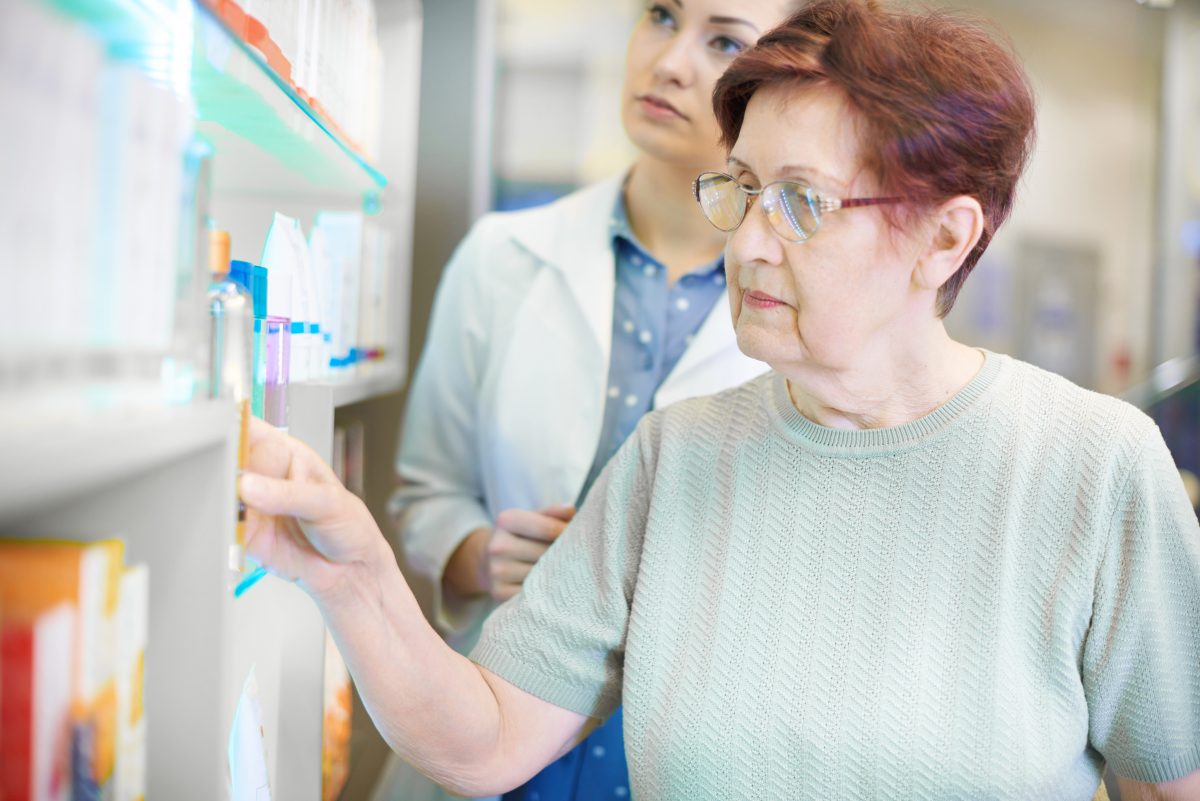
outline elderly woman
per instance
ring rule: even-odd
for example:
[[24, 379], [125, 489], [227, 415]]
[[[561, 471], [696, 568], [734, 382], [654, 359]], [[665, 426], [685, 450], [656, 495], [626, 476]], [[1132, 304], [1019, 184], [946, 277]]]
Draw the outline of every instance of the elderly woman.
[[470, 661], [450, 651], [424, 621], [375, 525], [310, 452], [261, 426], [241, 493], [254, 512], [251, 552], [310, 592], [326, 616], [379, 728], [401, 755], [455, 791], [479, 794], [514, 786], [565, 750], [623, 701], [633, 795], [645, 798], [1090, 799], [1108, 761], [1129, 798], [1196, 799], [1200, 781], [1200, 531], [1160, 435], [1138, 411], [1020, 362], [952, 341], [940, 320], [1007, 212], [1033, 135], [1033, 104], [1025, 77], [1010, 52], [974, 26], [940, 14], [883, 11], [873, 3], [830, 0], [809, 6], [737, 59], [717, 85], [713, 100], [729, 151], [727, 174], [700, 175], [696, 195], [708, 220], [728, 233], [726, 268], [738, 345], [774, 370], [740, 387], [650, 414], [608, 466], [574, 521], [529, 577], [521, 594], [493, 614]]

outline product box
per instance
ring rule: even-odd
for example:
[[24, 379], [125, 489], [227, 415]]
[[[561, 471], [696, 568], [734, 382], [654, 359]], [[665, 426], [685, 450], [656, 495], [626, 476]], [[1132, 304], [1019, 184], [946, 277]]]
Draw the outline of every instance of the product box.
[[323, 723], [322, 738], [322, 801], [336, 801], [348, 778], [352, 706], [352, 686], [348, 670], [331, 636], [327, 631], [325, 649]]
[[144, 564], [126, 568], [121, 575], [117, 613], [116, 678], [117, 701], [116, 756], [114, 783], [114, 801], [144, 801], [146, 789], [145, 657], [148, 637], [149, 607], [149, 570]]
[[116, 621], [119, 580], [123, 557], [123, 543], [117, 539], [90, 543], [31, 541], [0, 541], [0, 619], [7, 621], [31, 620], [64, 603], [74, 608], [76, 621], [71, 669], [71, 710], [72, 726], [70, 754], [74, 798], [111, 798], [116, 749], [117, 697], [115, 674], [116, 652]]
[[0, 617], [0, 800], [5, 801], [69, 801], [71, 790], [70, 756], [72, 723], [71, 718], [72, 674], [75, 637], [75, 607], [66, 600], [38, 612]]

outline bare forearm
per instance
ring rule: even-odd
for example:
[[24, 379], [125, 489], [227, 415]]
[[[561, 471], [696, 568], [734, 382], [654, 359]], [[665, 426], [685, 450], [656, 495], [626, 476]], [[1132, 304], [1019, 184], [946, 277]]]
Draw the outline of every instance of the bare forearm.
[[467, 536], [453, 553], [447, 563], [443, 576], [443, 588], [465, 598], [486, 594], [489, 590], [487, 578], [485, 553], [487, 540], [490, 530], [484, 527], [473, 531]]
[[1117, 779], [1122, 801], [1195, 801], [1200, 798], [1200, 771], [1196, 771], [1177, 780], [1156, 784], [1145, 783], [1118, 776]]
[[316, 599], [353, 676], [368, 711], [387, 742], [401, 756], [442, 785], [463, 795], [484, 795], [503, 788], [488, 785], [505, 779], [501, 767], [503, 743], [501, 705], [476, 665], [446, 646], [425, 620], [389, 552], [382, 550], [373, 564], [353, 566], [354, 575], [329, 596]]

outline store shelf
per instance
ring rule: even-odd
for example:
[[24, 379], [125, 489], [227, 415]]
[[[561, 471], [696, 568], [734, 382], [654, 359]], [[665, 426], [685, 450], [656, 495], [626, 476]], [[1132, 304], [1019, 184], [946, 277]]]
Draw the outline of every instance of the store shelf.
[[397, 365], [384, 363], [372, 368], [368, 374], [348, 381], [330, 383], [333, 394], [333, 407], [339, 408], [357, 403], [400, 390], [406, 377]]
[[[56, 420], [12, 427], [0, 433], [0, 474], [6, 478], [0, 485], [0, 520], [8, 520], [118, 482], [127, 477], [161, 467], [197, 451], [223, 443], [235, 431], [236, 415], [231, 403], [208, 401], [183, 407], [83, 413]], [[21, 417], [5, 416], [10, 422]]]
[[382, 362], [375, 365], [362, 365], [355, 374], [344, 378], [321, 382], [306, 382], [302, 385], [307, 392], [328, 394], [330, 407], [337, 409], [402, 389], [405, 378], [402, 370], [396, 363]]
[[264, 57], [232, 33], [202, 4], [185, 2], [169, 3], [164, 0], [50, 0], [51, 5], [85, 23], [104, 41], [110, 56], [139, 66], [154, 82], [169, 87], [193, 104], [198, 134], [213, 146], [217, 154], [216, 191], [237, 194], [283, 196], [355, 197], [373, 204], [388, 181], [333, 126], [268, 65]]

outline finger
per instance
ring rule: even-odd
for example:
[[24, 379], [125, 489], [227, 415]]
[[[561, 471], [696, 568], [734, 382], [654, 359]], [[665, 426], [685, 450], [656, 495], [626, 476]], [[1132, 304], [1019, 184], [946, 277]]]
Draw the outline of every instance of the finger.
[[490, 574], [493, 586], [500, 585], [522, 585], [533, 568], [532, 564], [512, 562], [495, 562], [490, 567]]
[[488, 543], [487, 548], [488, 558], [494, 560], [505, 559], [533, 564], [544, 555], [549, 546], [544, 542], [516, 535], [503, 530], [498, 530]]
[[539, 513], [566, 522], [570, 522], [576, 514], [576, 507], [572, 505], [551, 505], [539, 510]]
[[505, 602], [520, 592], [522, 585], [511, 584], [493, 585], [491, 593], [492, 598], [499, 602]]
[[287, 478], [291, 469], [292, 453], [286, 442], [278, 438], [261, 438], [255, 441], [252, 436], [247, 463], [245, 467], [247, 472], [255, 473], [275, 478]]
[[331, 469], [319, 455], [304, 443], [258, 418], [250, 418], [248, 430], [250, 444], [250, 454], [248, 467], [250, 471], [274, 477], [317, 481], [328, 483], [337, 481]]
[[301, 520], [316, 521], [332, 517], [336, 503], [336, 493], [327, 485], [287, 480], [251, 473], [242, 476], [238, 484], [239, 494], [244, 503], [261, 513], [271, 515], [289, 515]]
[[553, 542], [565, 527], [566, 523], [559, 519], [528, 510], [510, 509], [501, 512], [497, 517], [497, 527], [520, 536], [540, 540], [546, 542]]
[[248, 422], [247, 432], [251, 445], [268, 442], [286, 443], [289, 438], [286, 434], [274, 426], [257, 417], [251, 416]]

